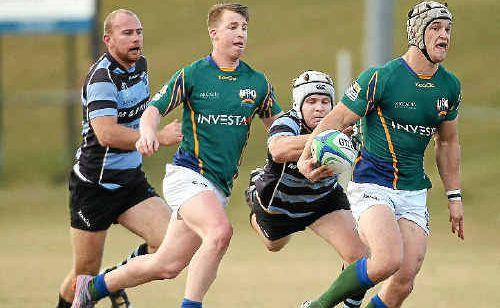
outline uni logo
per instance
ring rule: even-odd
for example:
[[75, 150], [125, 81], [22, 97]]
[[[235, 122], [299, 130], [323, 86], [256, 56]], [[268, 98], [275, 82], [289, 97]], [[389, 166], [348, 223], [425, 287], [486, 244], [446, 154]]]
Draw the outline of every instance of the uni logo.
[[255, 102], [257, 95], [256, 90], [252, 89], [240, 89], [239, 94], [241, 101], [242, 104], [255, 104]]
[[438, 116], [443, 117], [447, 115], [449, 105], [448, 104], [448, 99], [446, 98], [441, 98], [437, 100], [436, 104], [436, 108], [438, 112]]

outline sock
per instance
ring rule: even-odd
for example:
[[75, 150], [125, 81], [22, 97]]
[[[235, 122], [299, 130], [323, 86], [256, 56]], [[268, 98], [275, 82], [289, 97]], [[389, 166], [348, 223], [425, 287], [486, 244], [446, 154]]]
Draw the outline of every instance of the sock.
[[57, 308], [71, 308], [72, 304], [71, 302], [67, 302], [59, 293], [59, 299], [58, 303]]
[[103, 273], [107, 273], [115, 269], [128, 263], [130, 259], [131, 259], [135, 257], [143, 255], [148, 254], [148, 247], [147, 243], [143, 243], [134, 250], [126, 259], [114, 266], [101, 271], [101, 275]]
[[349, 297], [361, 294], [375, 285], [368, 276], [367, 271], [367, 258], [362, 258], [347, 267], [332, 284], [329, 289], [325, 292], [316, 300], [312, 302], [310, 308], [322, 308], [333, 307]]
[[190, 300], [186, 298], [184, 298], [181, 305], [181, 308], [202, 308], [202, 303], [200, 302]]
[[109, 295], [109, 292], [107, 288], [104, 279], [104, 275], [106, 274], [100, 274], [96, 276], [89, 282], [89, 292], [93, 301], [96, 301], [100, 299]]
[[367, 306], [366, 308], [388, 308], [380, 298], [377, 293], [373, 298], [372, 298], [370, 302]]

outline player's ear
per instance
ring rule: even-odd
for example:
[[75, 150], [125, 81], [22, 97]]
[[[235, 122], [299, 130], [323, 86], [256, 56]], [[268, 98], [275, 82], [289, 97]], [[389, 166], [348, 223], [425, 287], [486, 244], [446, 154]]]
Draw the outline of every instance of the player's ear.
[[209, 36], [211, 40], [214, 40], [216, 35], [216, 29], [214, 28], [209, 28], [208, 30]]
[[106, 45], [109, 44], [110, 38], [111, 37], [107, 34], [104, 34], [103, 37], [103, 41]]

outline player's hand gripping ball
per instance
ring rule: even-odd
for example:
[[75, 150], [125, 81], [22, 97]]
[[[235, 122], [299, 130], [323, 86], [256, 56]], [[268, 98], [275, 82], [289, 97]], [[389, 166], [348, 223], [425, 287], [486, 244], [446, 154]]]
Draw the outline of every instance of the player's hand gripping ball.
[[358, 152], [354, 147], [350, 137], [337, 130], [327, 130], [317, 135], [313, 140], [311, 144], [311, 149], [312, 155], [319, 164], [328, 166], [333, 169], [334, 174], [339, 174], [348, 170], [353, 164], [357, 156]]

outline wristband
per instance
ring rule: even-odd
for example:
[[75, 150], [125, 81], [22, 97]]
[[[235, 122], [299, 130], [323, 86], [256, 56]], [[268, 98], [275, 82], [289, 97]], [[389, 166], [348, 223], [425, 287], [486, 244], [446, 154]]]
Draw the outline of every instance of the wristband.
[[446, 192], [447, 197], [449, 201], [461, 201], [462, 199], [461, 190], [459, 189], [455, 190], [451, 190]]

